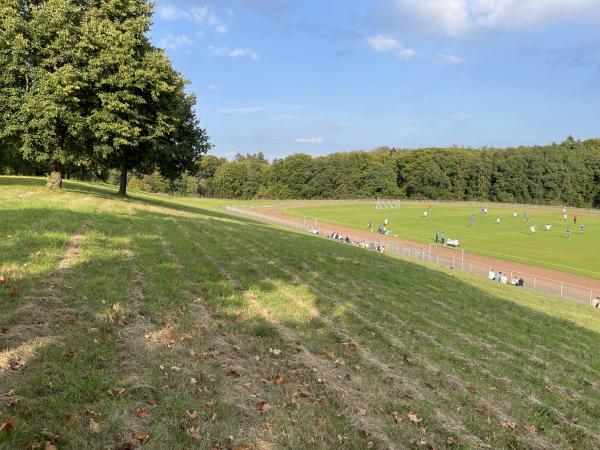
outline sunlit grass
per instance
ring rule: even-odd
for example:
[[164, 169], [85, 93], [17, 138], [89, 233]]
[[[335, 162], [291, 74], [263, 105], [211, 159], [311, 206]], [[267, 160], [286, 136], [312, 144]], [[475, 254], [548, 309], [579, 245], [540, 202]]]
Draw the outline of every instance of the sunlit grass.
[[[33, 181], [0, 177], [0, 192], [12, 195], [0, 204], [0, 214], [11, 219], [0, 223], [0, 275], [10, 280], [0, 288], [3, 313], [0, 324], [0, 394], [0, 423], [16, 415], [14, 429], [0, 436], [0, 448], [10, 449], [51, 442], [59, 448], [112, 448], [128, 444], [150, 448], [225, 448], [252, 444], [256, 448], [425, 448], [430, 443], [438, 448], [593, 448], [600, 446], [600, 394], [597, 376], [599, 369], [600, 316], [589, 307], [459, 273], [405, 261], [284, 230], [227, 214], [222, 207], [229, 202], [168, 198], [136, 193], [129, 199], [118, 198], [111, 187], [69, 182], [64, 193], [50, 193]], [[65, 246], [86, 223], [81, 241], [65, 262]], [[89, 428], [91, 419], [101, 427], [97, 432]]]

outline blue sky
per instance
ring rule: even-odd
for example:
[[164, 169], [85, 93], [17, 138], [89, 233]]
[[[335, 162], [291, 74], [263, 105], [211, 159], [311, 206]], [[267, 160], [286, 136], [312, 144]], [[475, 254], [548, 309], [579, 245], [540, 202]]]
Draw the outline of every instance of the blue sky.
[[270, 159], [300, 152], [317, 155], [346, 150], [366, 150], [385, 145], [408, 148], [428, 146], [506, 146], [561, 142], [569, 133], [580, 139], [600, 137], [600, 0], [208, 0], [202, 1], [158, 0], [151, 36], [155, 44], [165, 49], [175, 65], [190, 81], [190, 89], [198, 96], [198, 114], [215, 147], [211, 154], [230, 158], [233, 154], [262, 151]]

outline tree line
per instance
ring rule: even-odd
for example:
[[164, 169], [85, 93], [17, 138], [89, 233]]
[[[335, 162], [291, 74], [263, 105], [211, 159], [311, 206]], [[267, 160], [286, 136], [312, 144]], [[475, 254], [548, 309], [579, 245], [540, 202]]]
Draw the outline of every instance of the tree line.
[[202, 159], [199, 164], [198, 183], [200, 195], [241, 199], [264, 198], [299, 199], [403, 198], [445, 200], [480, 200], [500, 202], [563, 204], [582, 207], [600, 207], [600, 139], [579, 141], [570, 137], [562, 143], [542, 146], [499, 149], [495, 148], [470, 149], [464, 148], [430, 148], [415, 150], [383, 148], [368, 152], [337, 153], [317, 158], [304, 154], [296, 154], [268, 163], [262, 154], [238, 155], [230, 162], [210, 156]]
[[157, 172], [169, 179], [177, 179], [185, 170], [193, 170], [201, 155], [211, 148], [206, 133], [200, 126], [194, 111], [196, 99], [186, 91], [187, 82], [172, 66], [164, 51], [153, 46], [147, 36], [152, 21], [153, 5], [147, 0], [8, 0], [0, 2], [0, 144], [0, 168], [17, 173], [50, 173], [50, 187], [61, 188], [63, 176], [90, 177], [105, 177], [112, 170], [119, 170], [120, 192], [125, 195], [129, 171], [141, 174]]
[[[429, 148], [413, 150], [389, 148], [380, 148], [369, 152], [359, 151], [336, 153], [320, 157], [299, 153], [269, 162], [262, 153], [238, 155], [231, 161], [207, 154], [195, 162], [193, 168], [172, 179], [165, 178], [157, 170], [147, 175], [136, 171], [129, 179], [129, 186], [138, 190], [205, 197], [240, 199], [314, 199], [399, 198], [445, 200], [478, 200], [513, 203], [560, 204], [582, 207], [600, 207], [600, 139], [578, 141], [570, 137], [562, 143], [532, 147], [471, 149], [465, 148]], [[99, 178], [109, 182], [119, 183], [119, 172], [109, 170]], [[32, 167], [22, 161], [17, 164], [23, 174]], [[80, 179], [78, 171], [69, 175]], [[0, 155], [0, 169], [4, 165]]]

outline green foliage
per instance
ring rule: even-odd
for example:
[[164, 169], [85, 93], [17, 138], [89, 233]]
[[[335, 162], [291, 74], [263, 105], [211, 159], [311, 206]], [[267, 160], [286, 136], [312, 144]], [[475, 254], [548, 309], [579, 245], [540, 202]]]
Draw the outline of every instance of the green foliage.
[[186, 92], [186, 82], [173, 67], [163, 51], [152, 46], [147, 35], [151, 25], [153, 6], [148, 0], [110, 0], [102, 1], [60, 0], [3, 1], [0, 7], [0, 65], [4, 69], [0, 73], [0, 141], [15, 142], [23, 158], [42, 167], [50, 165], [55, 173], [74, 170], [100, 172], [110, 168], [118, 168], [125, 173], [130, 170], [148, 174], [158, 169], [163, 176], [174, 179], [187, 170], [192, 170], [199, 157], [210, 148], [206, 131], [200, 128], [194, 110], [196, 98]]

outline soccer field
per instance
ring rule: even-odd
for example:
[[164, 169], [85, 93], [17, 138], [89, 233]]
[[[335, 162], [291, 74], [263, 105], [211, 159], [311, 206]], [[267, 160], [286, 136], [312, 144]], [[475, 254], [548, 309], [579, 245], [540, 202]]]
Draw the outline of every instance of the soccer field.
[[[458, 239], [463, 249], [468, 252], [510, 260], [596, 278], [600, 278], [600, 214], [577, 213], [577, 225], [573, 223], [573, 212], [568, 210], [568, 219], [564, 220], [561, 208], [528, 208], [524, 206], [514, 209], [501, 205], [489, 204], [487, 215], [481, 214], [480, 207], [469, 204], [433, 204], [430, 211], [427, 203], [403, 205], [396, 209], [376, 209], [374, 203], [318, 205], [286, 209], [286, 214], [309, 217], [320, 221], [365, 230], [369, 221], [373, 223], [374, 230], [387, 219], [390, 228], [397, 237], [424, 243], [434, 242], [436, 232], [445, 232], [446, 239]], [[538, 231], [532, 236], [529, 230], [530, 225], [536, 225]], [[552, 225], [552, 231], [544, 230], [547, 223]], [[567, 238], [566, 229], [571, 229], [571, 238]], [[525, 211], [530, 216], [529, 223], [524, 218]], [[584, 234], [580, 232], [580, 224], [584, 224]], [[424, 217], [424, 211], [428, 211], [428, 217]], [[512, 216], [517, 211], [517, 218]], [[495, 222], [499, 217], [500, 223]]]

